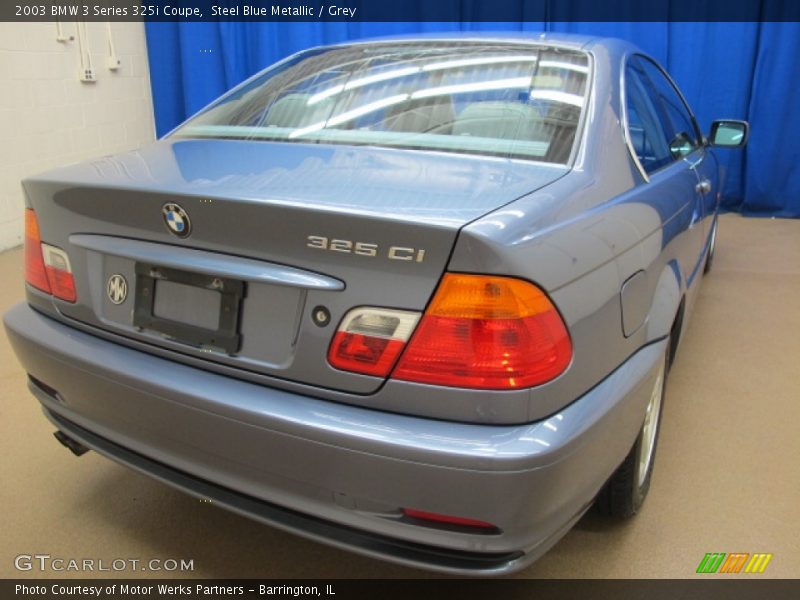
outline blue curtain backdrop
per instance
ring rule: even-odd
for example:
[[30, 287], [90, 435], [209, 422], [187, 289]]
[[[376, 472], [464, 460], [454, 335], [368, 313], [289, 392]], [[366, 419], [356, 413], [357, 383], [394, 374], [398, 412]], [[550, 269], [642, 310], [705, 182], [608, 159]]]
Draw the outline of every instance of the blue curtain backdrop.
[[362, 38], [422, 32], [468, 31], [555, 31], [618, 37], [631, 41], [658, 60], [675, 78], [705, 130], [714, 118], [743, 118], [751, 123], [751, 138], [746, 151], [719, 150], [726, 172], [723, 206], [749, 214], [800, 217], [800, 22], [668, 22], [669, 14], [664, 14], [665, 22], [526, 22], [504, 23], [478, 22], [413, 22], [407, 23], [339, 22], [209, 22], [205, 23], [147, 22], [146, 28], [157, 133], [161, 136], [219, 95], [257, 71], [294, 52], [318, 45]]

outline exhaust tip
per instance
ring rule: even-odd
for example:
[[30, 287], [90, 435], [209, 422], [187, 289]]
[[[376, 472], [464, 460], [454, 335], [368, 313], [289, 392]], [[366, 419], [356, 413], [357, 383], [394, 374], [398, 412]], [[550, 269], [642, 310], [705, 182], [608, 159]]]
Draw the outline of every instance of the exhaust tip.
[[56, 439], [76, 456], [81, 456], [90, 450], [90, 449], [58, 429], [53, 435]]

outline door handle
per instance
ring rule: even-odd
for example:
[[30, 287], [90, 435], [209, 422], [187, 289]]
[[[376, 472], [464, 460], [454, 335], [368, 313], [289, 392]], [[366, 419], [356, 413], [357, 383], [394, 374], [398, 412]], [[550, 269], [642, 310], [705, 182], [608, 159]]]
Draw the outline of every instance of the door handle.
[[711, 189], [711, 182], [707, 179], [702, 179], [696, 186], [696, 191], [702, 194], [710, 193]]

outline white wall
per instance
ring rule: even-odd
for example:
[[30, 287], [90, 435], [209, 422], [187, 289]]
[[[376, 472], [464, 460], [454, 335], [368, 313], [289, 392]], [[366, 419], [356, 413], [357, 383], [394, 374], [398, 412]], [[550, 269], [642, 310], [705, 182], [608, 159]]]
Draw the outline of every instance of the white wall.
[[0, 250], [18, 245], [22, 241], [24, 204], [20, 180], [26, 176], [58, 166], [135, 148], [154, 139], [154, 125], [144, 29], [142, 22], [111, 23], [111, 29], [117, 55], [122, 63], [116, 73], [107, 68], [108, 44], [106, 23], [86, 23], [90, 51], [97, 78], [95, 83], [79, 82], [80, 55], [75, 22], [62, 25], [65, 36], [75, 36], [74, 41], [58, 42], [56, 23], [0, 23]]

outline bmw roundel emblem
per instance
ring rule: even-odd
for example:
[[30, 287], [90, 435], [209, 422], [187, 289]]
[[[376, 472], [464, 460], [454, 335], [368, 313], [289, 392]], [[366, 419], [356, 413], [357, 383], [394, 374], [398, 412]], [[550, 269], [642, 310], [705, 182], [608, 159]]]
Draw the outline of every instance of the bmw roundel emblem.
[[123, 275], [115, 273], [109, 277], [106, 289], [108, 297], [113, 304], [118, 305], [123, 303], [127, 297], [128, 288], [126, 279]]
[[187, 213], [182, 207], [174, 203], [167, 203], [162, 208], [162, 215], [167, 226], [171, 233], [182, 238], [188, 237], [191, 231], [191, 222]]

